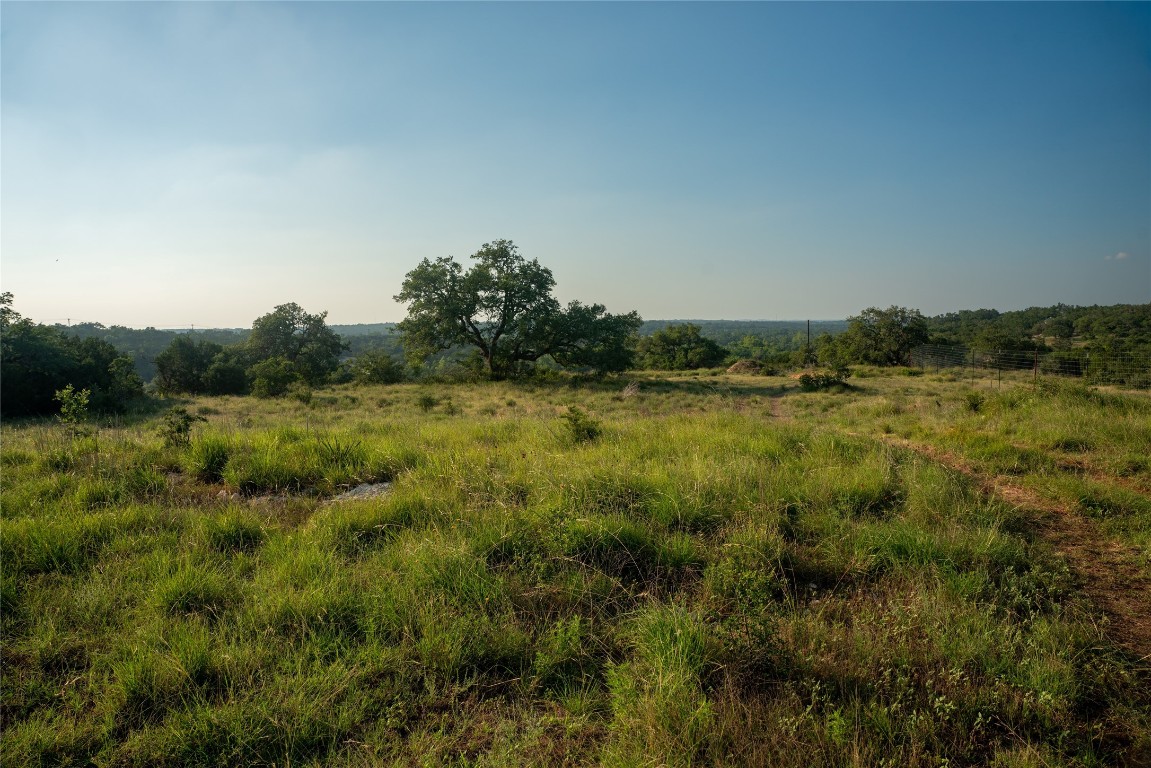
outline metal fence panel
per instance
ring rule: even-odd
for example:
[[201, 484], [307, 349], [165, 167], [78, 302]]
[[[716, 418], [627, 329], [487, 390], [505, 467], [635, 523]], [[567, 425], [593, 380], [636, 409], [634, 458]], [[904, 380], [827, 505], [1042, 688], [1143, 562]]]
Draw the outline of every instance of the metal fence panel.
[[1011, 379], [1018, 379], [1026, 373], [1033, 379], [1043, 376], [1076, 377], [1090, 384], [1110, 384], [1142, 389], [1151, 388], [1151, 357], [1108, 352], [1100, 350], [1072, 349], [1047, 352], [1016, 350], [988, 350], [957, 346], [923, 345], [912, 350], [909, 363], [913, 366], [928, 369], [961, 369], [973, 379], [990, 377], [1000, 379], [1006, 374]]

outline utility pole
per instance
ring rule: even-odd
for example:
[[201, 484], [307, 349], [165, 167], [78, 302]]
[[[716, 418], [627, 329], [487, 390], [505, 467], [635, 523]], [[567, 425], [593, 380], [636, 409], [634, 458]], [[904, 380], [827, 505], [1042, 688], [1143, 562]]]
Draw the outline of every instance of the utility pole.
[[808, 318], [806, 325], [807, 334], [806, 355], [806, 362], [809, 366], [814, 362], [811, 343], [811, 322]]

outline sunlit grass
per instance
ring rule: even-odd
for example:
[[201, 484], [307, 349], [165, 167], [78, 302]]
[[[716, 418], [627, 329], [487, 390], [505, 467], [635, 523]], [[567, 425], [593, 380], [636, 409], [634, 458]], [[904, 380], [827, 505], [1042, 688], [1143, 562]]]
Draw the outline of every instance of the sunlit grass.
[[[935, 375], [856, 378], [841, 392], [803, 393], [791, 378], [702, 374], [678, 377], [452, 385], [407, 384], [317, 391], [310, 401], [197, 398], [187, 407], [207, 418], [185, 449], [164, 447], [150, 420], [74, 441], [49, 424], [4, 424], [0, 460], [3, 477], [0, 540], [4, 724], [0, 753], [4, 765], [441, 764], [779, 765], [1106, 764], [1151, 748], [1146, 677], [1107, 640], [1065, 564], [1035, 537], [1029, 512], [986, 497], [970, 479], [889, 439], [919, 441], [1074, 507], [1121, 541], [1148, 547], [1144, 447], [1151, 438], [1151, 411], [1143, 398], [1059, 388], [979, 389]], [[389, 491], [379, 497], [332, 503], [342, 489], [386, 480]], [[589, 420], [573, 426], [573, 405]]]

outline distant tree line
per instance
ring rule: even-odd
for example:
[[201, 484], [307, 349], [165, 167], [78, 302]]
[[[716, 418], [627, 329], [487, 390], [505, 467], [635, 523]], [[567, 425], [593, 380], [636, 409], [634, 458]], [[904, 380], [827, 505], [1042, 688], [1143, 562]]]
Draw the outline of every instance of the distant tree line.
[[905, 365], [912, 349], [921, 344], [968, 346], [982, 350], [1047, 352], [1052, 365], [1081, 366], [1121, 355], [1151, 355], [1151, 304], [1078, 307], [1063, 305], [1010, 312], [982, 309], [926, 317], [917, 309], [871, 307], [843, 321], [785, 321], [643, 321], [637, 313], [611, 314], [601, 305], [573, 301], [563, 307], [552, 295], [553, 274], [535, 260], [527, 261], [510, 240], [484, 244], [468, 270], [451, 257], [423, 261], [408, 273], [396, 299], [408, 305], [408, 317], [400, 323], [333, 327], [326, 324], [326, 311], [313, 315], [294, 303], [283, 304], [254, 321], [251, 329], [217, 329], [186, 333], [85, 323], [75, 326], [42, 326], [20, 316], [12, 307], [12, 294], [3, 293], [0, 368], [0, 411], [5, 415], [45, 414], [57, 411], [56, 392], [69, 385], [90, 392], [90, 405], [96, 411], [116, 411], [143, 394], [146, 378], [157, 393], [276, 396], [337, 382], [392, 383], [414, 376], [516, 377], [558, 368], [602, 374], [632, 369], [681, 370], [726, 366], [741, 360], [757, 361], [764, 370], [815, 364], [840, 370], [852, 364]]
[[82, 322], [69, 325], [56, 324], [51, 327], [65, 334], [83, 339], [92, 338], [110, 343], [122, 353], [130, 357], [137, 372], [145, 382], [152, 380], [156, 373], [155, 359], [178, 337], [189, 336], [198, 340], [209, 341], [221, 346], [226, 346], [240, 343], [248, 336], [248, 329], [207, 329], [191, 331], [153, 328], [135, 329], [117, 325], [107, 326], [97, 322]]
[[1080, 307], [1061, 304], [1002, 313], [991, 309], [967, 310], [927, 318], [932, 344], [960, 344], [981, 349], [1063, 350], [1075, 348], [1090, 348], [1141, 355], [1151, 354], [1151, 303]]
[[156, 374], [153, 384], [161, 394], [183, 393], [198, 394], [251, 394], [268, 397], [285, 394], [294, 387], [308, 388], [327, 383], [337, 371], [344, 342], [325, 322], [326, 312], [311, 314], [294, 302], [278, 306], [271, 312], [256, 319], [243, 342], [227, 346], [186, 335], [177, 337], [155, 358]]
[[59, 408], [57, 393], [71, 385], [77, 392], [87, 390], [86, 404], [97, 412], [116, 412], [124, 410], [131, 401], [143, 395], [143, 383], [133, 366], [131, 359], [108, 342], [92, 338], [83, 339], [63, 333], [55, 328], [38, 324], [14, 311], [12, 293], [0, 293], [0, 414], [7, 416], [38, 415], [57, 412]]

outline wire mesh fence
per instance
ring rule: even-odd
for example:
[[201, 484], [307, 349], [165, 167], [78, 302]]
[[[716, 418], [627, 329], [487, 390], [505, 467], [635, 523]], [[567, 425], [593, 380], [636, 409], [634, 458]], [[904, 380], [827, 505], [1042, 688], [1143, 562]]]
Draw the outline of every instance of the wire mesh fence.
[[970, 376], [972, 380], [1017, 381], [1024, 379], [1036, 380], [1045, 376], [1075, 377], [1088, 384], [1105, 384], [1144, 389], [1151, 388], [1151, 356], [1119, 353], [1096, 349], [1070, 349], [1047, 352], [1020, 350], [984, 350], [960, 346], [924, 345], [911, 350], [910, 365], [926, 369], [951, 369], [958, 375]]

